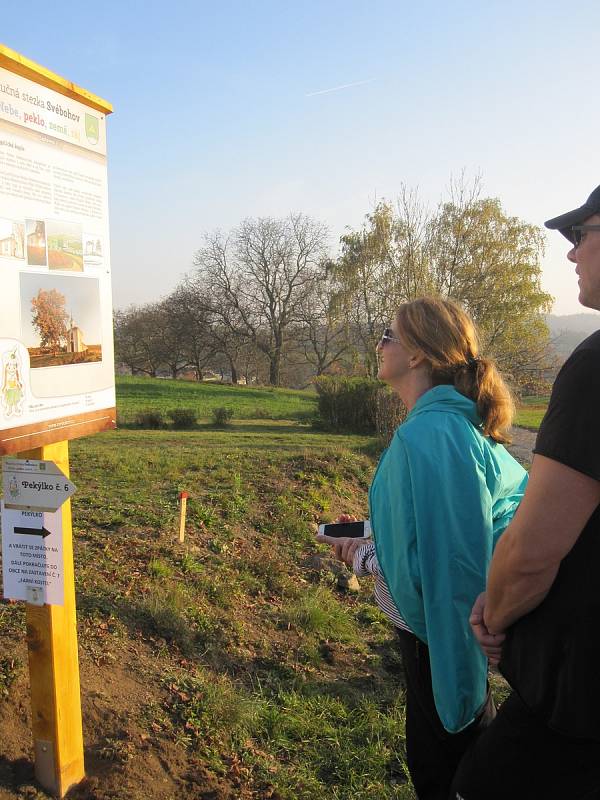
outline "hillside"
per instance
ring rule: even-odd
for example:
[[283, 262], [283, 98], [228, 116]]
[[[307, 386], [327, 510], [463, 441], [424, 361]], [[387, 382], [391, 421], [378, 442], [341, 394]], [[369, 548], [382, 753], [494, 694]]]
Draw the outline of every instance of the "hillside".
[[559, 356], [566, 357], [589, 335], [600, 328], [600, 313], [583, 313], [577, 314], [560, 316], [556, 315], [547, 315], [546, 321], [549, 328], [553, 347]]
[[[372, 602], [368, 581], [357, 595], [338, 588], [325, 550], [315, 545], [313, 525], [344, 510], [364, 516], [368, 483], [374, 463], [370, 438], [319, 433], [292, 420], [238, 420], [221, 432], [206, 425], [195, 431], [122, 429], [71, 443], [72, 478], [78, 487], [73, 503], [82, 695], [88, 781], [72, 795], [84, 800], [221, 800], [237, 798], [413, 798], [404, 770], [403, 693], [393, 633]], [[0, 609], [0, 800], [47, 797], [33, 783], [23, 604], [1, 604]], [[273, 401], [230, 387], [229, 403], [260, 402], [262, 417], [277, 416], [287, 393], [264, 391]], [[190, 491], [186, 543], [177, 542], [178, 491]], [[178, 402], [182, 383], [157, 380], [164, 403]], [[136, 411], [130, 384], [119, 383], [119, 406], [126, 397], [130, 413]], [[151, 384], [143, 400], [152, 406]]]

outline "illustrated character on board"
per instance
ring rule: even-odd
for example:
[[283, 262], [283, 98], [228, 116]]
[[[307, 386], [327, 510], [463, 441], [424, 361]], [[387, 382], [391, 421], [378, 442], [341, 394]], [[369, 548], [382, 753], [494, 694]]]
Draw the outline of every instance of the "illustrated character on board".
[[20, 360], [15, 349], [5, 353], [3, 359], [2, 405], [4, 410], [5, 416], [20, 415], [22, 412], [25, 392], [22, 378]]
[[17, 481], [15, 476], [13, 475], [9, 483], [9, 492], [12, 499], [14, 499], [19, 496], [20, 493]]

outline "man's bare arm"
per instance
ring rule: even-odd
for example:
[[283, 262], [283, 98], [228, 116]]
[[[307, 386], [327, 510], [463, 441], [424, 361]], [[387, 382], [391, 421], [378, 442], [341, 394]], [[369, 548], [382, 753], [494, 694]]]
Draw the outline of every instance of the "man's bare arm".
[[588, 520], [600, 502], [600, 482], [558, 462], [543, 456], [534, 455], [528, 485], [522, 502], [513, 520], [498, 542], [491, 564], [488, 582], [484, 621], [490, 633], [500, 633], [518, 619], [539, 605], [547, 594], [555, 578], [562, 560], [572, 548]]

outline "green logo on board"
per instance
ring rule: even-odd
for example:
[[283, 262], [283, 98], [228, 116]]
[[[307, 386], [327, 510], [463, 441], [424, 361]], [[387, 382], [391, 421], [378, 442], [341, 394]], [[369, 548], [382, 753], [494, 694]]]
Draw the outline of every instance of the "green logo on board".
[[99, 119], [96, 117], [87, 113], [85, 115], [85, 124], [86, 134], [88, 141], [92, 144], [97, 144], [99, 137]]

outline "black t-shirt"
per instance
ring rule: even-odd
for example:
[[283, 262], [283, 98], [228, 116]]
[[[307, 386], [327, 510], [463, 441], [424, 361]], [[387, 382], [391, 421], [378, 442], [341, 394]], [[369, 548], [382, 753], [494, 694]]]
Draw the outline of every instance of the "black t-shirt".
[[[533, 712], [545, 720], [550, 727], [569, 736], [600, 739], [600, 687], [598, 683], [600, 658], [600, 505], [588, 521], [572, 549], [562, 561], [554, 583], [544, 601], [534, 610], [520, 619], [509, 629], [499, 666], [507, 680]], [[583, 342], [563, 365], [555, 381], [548, 409], [540, 427], [534, 452], [559, 462], [600, 481], [600, 330]]]

